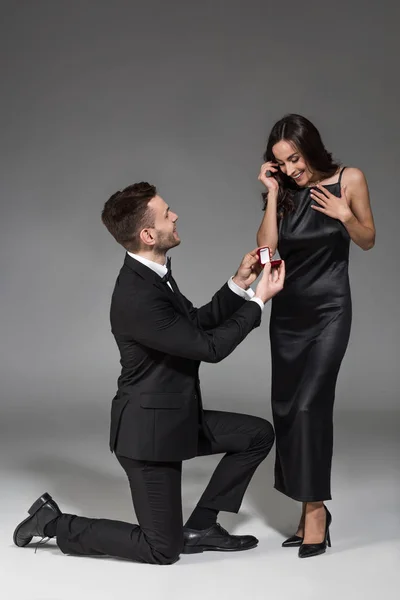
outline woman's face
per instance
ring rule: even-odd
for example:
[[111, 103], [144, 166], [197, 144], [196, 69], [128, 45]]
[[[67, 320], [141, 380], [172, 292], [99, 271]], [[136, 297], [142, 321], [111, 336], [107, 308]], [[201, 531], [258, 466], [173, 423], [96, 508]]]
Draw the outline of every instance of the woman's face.
[[315, 176], [307, 164], [304, 158], [294, 145], [290, 142], [285, 140], [281, 140], [273, 146], [272, 150], [277, 164], [282, 172], [293, 179], [299, 187], [304, 187], [310, 184]]

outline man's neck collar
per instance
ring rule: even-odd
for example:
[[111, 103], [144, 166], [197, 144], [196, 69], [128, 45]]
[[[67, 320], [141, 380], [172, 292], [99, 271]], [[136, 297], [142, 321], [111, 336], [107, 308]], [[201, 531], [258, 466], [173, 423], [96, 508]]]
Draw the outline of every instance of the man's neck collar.
[[140, 251], [134, 252], [129, 252], [128, 250], [128, 254], [129, 254], [133, 257], [138, 257], [150, 262], [155, 263], [162, 266], [166, 265], [167, 259], [166, 255], [155, 255], [154, 253], [150, 252], [144, 252]]

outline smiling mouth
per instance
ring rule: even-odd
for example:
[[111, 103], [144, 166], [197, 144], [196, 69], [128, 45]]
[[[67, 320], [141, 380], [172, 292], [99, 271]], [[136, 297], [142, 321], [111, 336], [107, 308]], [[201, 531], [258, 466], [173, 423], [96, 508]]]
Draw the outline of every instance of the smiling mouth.
[[304, 173], [304, 170], [302, 171], [295, 176], [292, 176], [293, 179], [296, 180], [300, 179]]

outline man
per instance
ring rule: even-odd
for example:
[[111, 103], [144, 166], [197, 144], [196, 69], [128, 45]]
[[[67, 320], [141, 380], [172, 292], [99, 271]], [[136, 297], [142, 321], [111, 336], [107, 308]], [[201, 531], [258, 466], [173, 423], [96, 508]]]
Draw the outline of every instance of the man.
[[[198, 553], [206, 550], [237, 551], [255, 547], [258, 541], [254, 536], [232, 536], [217, 523], [218, 511], [238, 512], [244, 493], [257, 467], [268, 454], [275, 439], [270, 422], [258, 417], [203, 409], [198, 374], [200, 361], [216, 363], [228, 356], [250, 331], [260, 324], [263, 304], [283, 288], [284, 264], [277, 271], [266, 266], [255, 293], [248, 288], [260, 274], [256, 251], [245, 256], [236, 274], [215, 294], [210, 303], [197, 309], [182, 295], [171, 275], [166, 253], [181, 242], [175, 226], [178, 218], [150, 184], [142, 182], [128, 187], [112, 196], [105, 204], [101, 220], [127, 253], [116, 283], [111, 303], [111, 325], [121, 356], [122, 371], [118, 383], [118, 390], [112, 404], [110, 446], [127, 475], [139, 525], [115, 521], [62, 514], [56, 502], [46, 493], [29, 508], [29, 515], [14, 531], [14, 541], [17, 546], [26, 546], [34, 536], [55, 537], [63, 553], [79, 555], [108, 555], [146, 563], [173, 564], [182, 553]], [[182, 519], [181, 482], [182, 461], [196, 456], [225, 453], [193, 513], [184, 527]]]

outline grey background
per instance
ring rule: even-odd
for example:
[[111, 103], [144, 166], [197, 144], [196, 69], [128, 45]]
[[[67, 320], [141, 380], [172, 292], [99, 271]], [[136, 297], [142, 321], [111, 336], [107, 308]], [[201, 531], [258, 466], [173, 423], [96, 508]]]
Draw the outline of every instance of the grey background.
[[[398, 406], [398, 295], [399, 150], [398, 7], [396, 2], [380, 2], [367, 8], [363, 1], [349, 3], [237, 1], [52, 1], [1, 1], [1, 252], [1, 427], [17, 446], [27, 431], [46, 434], [50, 454], [63, 428], [78, 434], [100, 433], [104, 460], [107, 454], [109, 408], [119, 373], [118, 357], [108, 320], [110, 296], [124, 253], [100, 223], [101, 208], [111, 193], [137, 180], [150, 180], [178, 215], [182, 246], [172, 251], [174, 273], [183, 291], [199, 306], [234, 272], [243, 254], [256, 246], [256, 231], [262, 218], [258, 172], [271, 124], [287, 112], [301, 112], [317, 125], [328, 148], [345, 164], [364, 169], [369, 183], [377, 231], [377, 246], [367, 254], [352, 245], [350, 269], [354, 308], [352, 337], [338, 383], [337, 410], [358, 414], [370, 411], [372, 424], [379, 411], [393, 412]], [[270, 416], [270, 361], [267, 307], [261, 328], [251, 334], [232, 356], [218, 366], [202, 366], [202, 382], [206, 405]]]
[[[340, 598], [351, 589], [355, 600], [395, 595], [398, 584], [400, 478], [399, 474], [398, 261], [399, 152], [398, 3], [386, 0], [368, 6], [365, 1], [307, 2], [148, 0], [142, 2], [113, 0], [0, 0], [1, 249], [0, 552], [2, 583], [10, 599], [111, 598], [117, 589], [141, 591], [149, 598], [181, 598], [190, 586], [192, 600], [208, 595], [211, 578], [220, 598], [247, 598], [250, 583], [254, 600], [270, 596], [292, 597], [294, 582], [298, 599]], [[271, 124], [287, 112], [301, 112], [317, 125], [328, 148], [345, 164], [362, 168], [368, 179], [377, 230], [377, 246], [367, 254], [352, 244], [350, 270], [354, 306], [353, 331], [337, 387], [333, 481], [334, 546], [317, 566], [279, 548], [284, 536], [292, 534], [298, 522], [299, 506], [273, 490], [273, 452], [256, 472], [239, 515], [220, 514], [221, 524], [236, 533], [252, 533], [261, 539], [258, 549], [226, 559], [216, 553], [183, 557], [174, 569], [148, 571], [146, 566], [109, 560], [61, 558], [52, 541], [35, 552], [12, 547], [12, 532], [36, 497], [47, 490], [67, 513], [132, 521], [132, 506], [125, 476], [108, 449], [109, 411], [119, 372], [119, 360], [108, 319], [111, 292], [125, 253], [102, 226], [99, 213], [110, 194], [137, 180], [150, 180], [178, 214], [182, 245], [171, 252], [174, 274], [182, 289], [199, 306], [236, 270], [243, 254], [256, 245], [256, 232], [262, 217], [258, 173]], [[270, 416], [270, 359], [267, 305], [262, 323], [223, 364], [202, 366], [201, 376], [206, 406]], [[201, 494], [219, 457], [206, 457], [184, 463], [183, 508], [186, 517]]]

